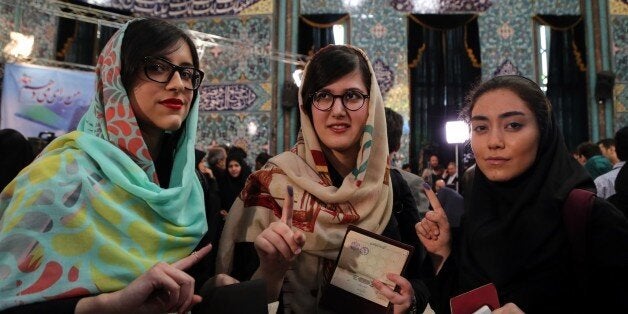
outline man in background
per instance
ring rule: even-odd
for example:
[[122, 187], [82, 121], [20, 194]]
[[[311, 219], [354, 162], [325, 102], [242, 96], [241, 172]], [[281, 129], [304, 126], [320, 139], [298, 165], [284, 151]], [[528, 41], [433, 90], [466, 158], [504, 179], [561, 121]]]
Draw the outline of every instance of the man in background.
[[603, 139], [598, 142], [597, 143], [598, 146], [603, 156], [607, 158], [614, 167], [619, 161], [620, 163], [620, 160], [617, 155], [616, 150], [615, 140], [611, 138], [606, 138], [608, 139]]
[[595, 179], [601, 175], [611, 170], [612, 166], [610, 162], [606, 157], [602, 156], [601, 152], [598, 146], [590, 142], [584, 142], [577, 146], [577, 159], [580, 164], [587, 170], [593, 179]]
[[[395, 168], [391, 166], [391, 171], [398, 171], [406, 182], [415, 201], [420, 218], [423, 218], [425, 214], [429, 209], [429, 202], [423, 191], [423, 184], [424, 182], [422, 178], [410, 172]], [[398, 113], [391, 109], [386, 107], [385, 110], [388, 140], [389, 154], [397, 151], [400, 147], [403, 124], [403, 117]]]
[[[612, 170], [598, 177], [594, 180], [597, 191], [597, 196], [603, 198], [608, 198], [616, 193], [615, 186], [615, 182], [619, 172], [624, 165], [626, 160], [628, 157], [628, 127], [624, 127], [616, 132], [612, 147], [612, 155], [614, 155], [617, 160], [617, 162], [613, 164]], [[602, 146], [599, 142], [598, 145]], [[602, 150], [603, 154], [604, 150]]]

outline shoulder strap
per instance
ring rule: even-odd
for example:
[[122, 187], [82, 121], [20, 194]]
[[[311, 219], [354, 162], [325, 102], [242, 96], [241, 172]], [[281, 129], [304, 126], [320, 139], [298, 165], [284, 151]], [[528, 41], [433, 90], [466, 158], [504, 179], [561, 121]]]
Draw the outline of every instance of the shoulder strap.
[[[572, 255], [574, 262], [574, 270], [578, 273], [585, 274], [586, 264], [586, 251], [587, 225], [593, 204], [596, 195], [589, 191], [581, 189], [573, 189], [570, 193], [563, 206], [563, 219], [571, 246], [572, 250]], [[584, 283], [580, 281], [581, 288], [584, 289]]]

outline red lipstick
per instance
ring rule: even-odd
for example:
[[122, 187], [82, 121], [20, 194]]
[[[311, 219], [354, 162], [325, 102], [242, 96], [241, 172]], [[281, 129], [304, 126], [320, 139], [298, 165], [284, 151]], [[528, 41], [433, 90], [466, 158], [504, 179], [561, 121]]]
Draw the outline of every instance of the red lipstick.
[[170, 109], [175, 110], [180, 110], [183, 106], [183, 101], [179, 99], [173, 98], [169, 98], [171, 99], [166, 99], [159, 102], [161, 104]]

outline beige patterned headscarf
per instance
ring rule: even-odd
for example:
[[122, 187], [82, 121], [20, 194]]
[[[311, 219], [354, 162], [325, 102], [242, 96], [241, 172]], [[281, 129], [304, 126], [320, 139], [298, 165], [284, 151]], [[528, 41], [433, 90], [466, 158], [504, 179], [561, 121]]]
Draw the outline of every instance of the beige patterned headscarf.
[[303, 252], [294, 262], [286, 280], [292, 291], [287, 295], [284, 283], [284, 304], [299, 313], [315, 310], [317, 300], [311, 294], [311, 290], [317, 290], [323, 282], [323, 267], [326, 262], [335, 260], [348, 225], [352, 224], [379, 234], [384, 230], [392, 214], [392, 188], [389, 182], [388, 153], [384, 106], [382, 96], [370, 62], [362, 50], [348, 46], [364, 56], [368, 63], [371, 76], [370, 96], [368, 104], [368, 116], [361, 140], [361, 148], [356, 157], [356, 167], [347, 175], [339, 188], [333, 186], [329, 175], [328, 166], [319, 139], [309, 118], [304, 111], [301, 90], [299, 95], [301, 131], [296, 144], [292, 149], [271, 159], [265, 167], [250, 176], [241, 194], [232, 207], [222, 234], [217, 263], [217, 271], [230, 273], [235, 242], [252, 242], [271, 223], [280, 219], [287, 185], [292, 185], [294, 189], [294, 201], [293, 227], [302, 230], [306, 236]]

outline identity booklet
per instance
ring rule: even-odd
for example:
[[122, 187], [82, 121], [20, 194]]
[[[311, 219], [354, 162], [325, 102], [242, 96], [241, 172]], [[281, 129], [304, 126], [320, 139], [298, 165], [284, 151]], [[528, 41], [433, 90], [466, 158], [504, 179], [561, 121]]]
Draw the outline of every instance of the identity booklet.
[[347, 230], [330, 282], [323, 291], [320, 303], [321, 307], [327, 308], [340, 312], [367, 313], [387, 313], [391, 306], [387, 298], [378, 291], [372, 284], [373, 279], [377, 279], [392, 289], [398, 289], [395, 284], [387, 278], [386, 274], [391, 273], [402, 275], [413, 251], [413, 247], [395, 240], [367, 231], [356, 226], [350, 225]]

